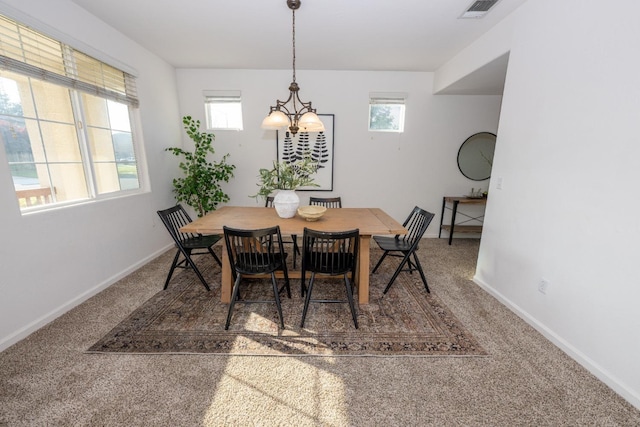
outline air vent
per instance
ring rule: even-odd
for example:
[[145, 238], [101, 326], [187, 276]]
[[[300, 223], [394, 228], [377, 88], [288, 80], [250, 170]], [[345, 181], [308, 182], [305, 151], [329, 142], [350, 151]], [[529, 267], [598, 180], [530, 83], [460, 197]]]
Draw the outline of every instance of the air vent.
[[476, 19], [484, 17], [493, 6], [501, 0], [475, 0], [468, 8], [459, 18], [462, 19]]

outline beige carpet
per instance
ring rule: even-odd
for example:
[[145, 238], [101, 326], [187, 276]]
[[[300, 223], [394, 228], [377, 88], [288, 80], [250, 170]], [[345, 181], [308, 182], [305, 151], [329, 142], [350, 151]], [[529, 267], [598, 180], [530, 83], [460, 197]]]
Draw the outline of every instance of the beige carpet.
[[[236, 303], [229, 331], [223, 330], [229, 306], [220, 302], [220, 287], [216, 285], [207, 293], [193, 272], [185, 271], [172, 280], [169, 289], [160, 291], [89, 349], [90, 352], [153, 353], [196, 353], [250, 355], [309, 355], [446, 356], [469, 356], [487, 354], [434, 292], [427, 293], [417, 273], [400, 275], [386, 296], [382, 292], [399, 262], [390, 256], [370, 278], [370, 304], [357, 307], [359, 328], [355, 330], [348, 304], [311, 303], [304, 328], [299, 327], [304, 302], [300, 294], [300, 279], [291, 279], [292, 295], [290, 300], [282, 291], [281, 300], [285, 329], [280, 328], [270, 280], [257, 279], [245, 281], [242, 288], [242, 296], [249, 300], [272, 301], [258, 304]], [[314, 298], [346, 300], [345, 289], [342, 280], [319, 279], [315, 283]], [[219, 284], [222, 270], [204, 255], [198, 259], [208, 283]], [[371, 258], [377, 261], [383, 253], [379, 250], [372, 250]], [[142, 268], [137, 274], [144, 278], [147, 274]], [[126, 280], [135, 280], [135, 276]]]
[[457, 238], [450, 247], [445, 239], [426, 239], [419, 250], [432, 290], [487, 351], [487, 357], [299, 357], [227, 356], [152, 354], [86, 354], [86, 350], [161, 289], [173, 252], [151, 262], [143, 275], [132, 275], [95, 296], [0, 354], [0, 426], [56, 426], [368, 426], [640, 426], [640, 412], [634, 408], [471, 281], [479, 242]]

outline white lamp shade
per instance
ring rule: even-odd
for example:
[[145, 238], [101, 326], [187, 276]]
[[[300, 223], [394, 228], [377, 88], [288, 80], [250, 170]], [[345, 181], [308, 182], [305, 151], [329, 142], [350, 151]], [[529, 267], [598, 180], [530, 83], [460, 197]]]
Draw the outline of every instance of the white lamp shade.
[[285, 127], [287, 127], [291, 124], [287, 115], [281, 111], [273, 111], [264, 119], [261, 126], [263, 129], [276, 130]]
[[325, 131], [324, 125], [317, 115], [311, 112], [306, 112], [308, 113], [303, 114], [299, 120], [298, 125], [302, 131], [309, 132], [321, 132]]

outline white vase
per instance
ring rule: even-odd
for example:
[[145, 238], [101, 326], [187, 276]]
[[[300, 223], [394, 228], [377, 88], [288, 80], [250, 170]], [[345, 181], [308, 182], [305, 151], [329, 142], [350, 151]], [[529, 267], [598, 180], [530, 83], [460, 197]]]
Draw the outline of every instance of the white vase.
[[294, 190], [279, 190], [277, 194], [275, 195], [273, 203], [275, 209], [278, 215], [282, 218], [291, 218], [295, 216], [298, 207], [300, 202], [298, 195], [296, 194]]

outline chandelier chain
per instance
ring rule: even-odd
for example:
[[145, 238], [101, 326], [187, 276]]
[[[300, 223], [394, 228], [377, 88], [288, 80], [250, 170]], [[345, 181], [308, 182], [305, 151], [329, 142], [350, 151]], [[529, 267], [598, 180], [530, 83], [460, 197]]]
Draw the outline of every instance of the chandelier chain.
[[295, 34], [295, 9], [292, 9], [292, 47], [293, 51], [292, 60], [293, 78], [293, 82], [296, 82], [296, 68], [295, 63], [296, 65]]

